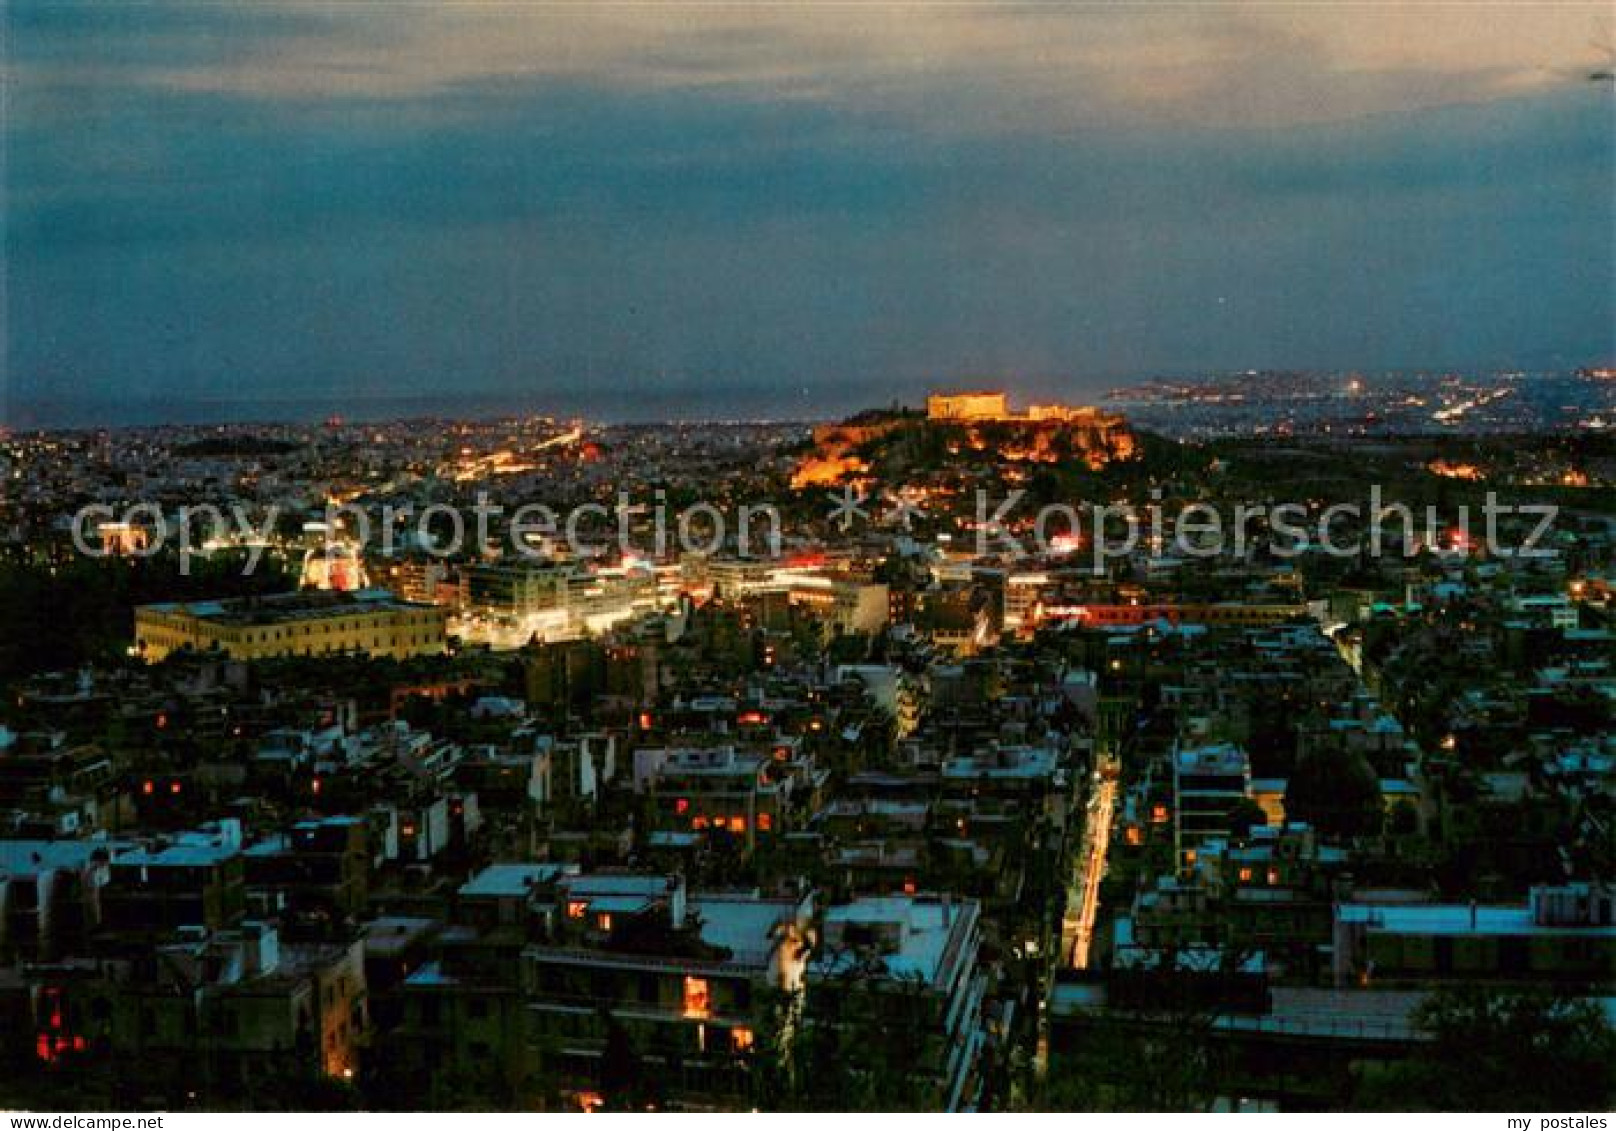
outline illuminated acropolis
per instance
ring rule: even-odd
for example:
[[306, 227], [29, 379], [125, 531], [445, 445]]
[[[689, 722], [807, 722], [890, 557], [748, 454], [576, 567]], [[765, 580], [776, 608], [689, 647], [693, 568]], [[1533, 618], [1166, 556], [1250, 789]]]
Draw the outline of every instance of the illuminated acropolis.
[[1070, 406], [1058, 404], [1030, 404], [1023, 414], [1010, 410], [1007, 394], [1001, 391], [967, 391], [969, 392], [930, 394], [927, 399], [927, 416], [929, 421], [949, 423], [1084, 423], [1094, 421], [1102, 415], [1097, 409], [1086, 406]]

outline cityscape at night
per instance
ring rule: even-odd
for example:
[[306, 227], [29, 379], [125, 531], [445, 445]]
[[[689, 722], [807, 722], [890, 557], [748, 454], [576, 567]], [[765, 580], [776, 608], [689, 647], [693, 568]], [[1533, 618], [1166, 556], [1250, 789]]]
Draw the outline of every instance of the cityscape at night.
[[1616, 76], [1616, 23], [1607, 3], [404, 3], [38, 0], [4, 8], [4, 359], [0, 366], [0, 1105], [13, 1129], [161, 1131], [284, 1111], [349, 1122], [449, 1111], [485, 1122], [519, 1113], [1085, 1113], [1109, 1126], [1150, 1113], [1487, 1112], [1499, 1131], [1600, 1131], [1616, 1099]]

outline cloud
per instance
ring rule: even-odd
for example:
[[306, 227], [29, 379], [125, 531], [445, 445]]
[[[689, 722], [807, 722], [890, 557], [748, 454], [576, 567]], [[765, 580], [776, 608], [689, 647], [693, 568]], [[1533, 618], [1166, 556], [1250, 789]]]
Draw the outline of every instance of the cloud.
[[541, 401], [615, 389], [627, 404], [706, 390], [834, 390], [853, 408], [865, 392], [987, 373], [1055, 381], [1207, 367], [1440, 364], [1609, 357], [1614, 215], [1609, 93], [1562, 71], [1596, 59], [1604, 8], [1268, 5], [687, 5], [267, 3], [13, 5], [8, 75], [6, 376], [13, 398], [71, 392], [111, 402], [143, 389], [174, 402], [248, 389], [358, 397], [442, 389], [522, 391]]
[[1546, 89], [1607, 61], [1613, 10], [1604, 3], [1117, 3], [641, 3], [326, 3], [321, 0], [263, 0], [250, 4], [143, 3], [68, 7], [20, 20], [12, 31], [21, 65], [40, 78], [108, 78], [177, 90], [284, 100], [421, 100], [489, 83], [590, 84], [630, 91], [698, 90], [736, 98], [812, 101], [850, 111], [899, 115], [914, 125], [937, 128], [1054, 128], [1121, 122], [1225, 126], [1296, 124], [1502, 97]]
[[[853, 129], [816, 104], [727, 104], [682, 91], [632, 95], [589, 88], [482, 92], [475, 122], [378, 135], [372, 121], [292, 128], [266, 108], [171, 92], [121, 109], [76, 149], [56, 138], [24, 139], [13, 162], [54, 190], [11, 216], [11, 363], [18, 395], [60, 386], [110, 396], [141, 386], [194, 396], [241, 386], [360, 395], [442, 388], [568, 390], [806, 385], [856, 378], [880, 384], [978, 373], [1079, 375], [1206, 367], [1438, 364], [1566, 350], [1579, 359], [1602, 355], [1609, 340], [1611, 206], [1608, 118], [1596, 91], [1582, 87], [1558, 96], [1273, 132], [1105, 129], [1068, 136], [947, 136]], [[81, 171], [102, 137], [132, 136], [153, 120], [168, 128], [151, 160], [113, 180]]]

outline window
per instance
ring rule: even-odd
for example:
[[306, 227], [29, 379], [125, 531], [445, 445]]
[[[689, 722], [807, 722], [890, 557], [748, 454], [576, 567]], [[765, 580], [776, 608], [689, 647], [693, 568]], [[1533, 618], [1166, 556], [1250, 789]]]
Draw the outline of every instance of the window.
[[737, 1027], [731, 1031], [732, 1048], [737, 1052], [745, 1052], [751, 1050], [754, 1044], [754, 1033], [747, 1027]]
[[710, 989], [706, 979], [686, 976], [683, 981], [683, 1011], [685, 1016], [695, 1018], [706, 1017], [710, 1010]]
[[567, 902], [566, 912], [568, 917], [574, 919], [583, 919], [587, 911], [588, 905], [587, 901], [577, 900]]

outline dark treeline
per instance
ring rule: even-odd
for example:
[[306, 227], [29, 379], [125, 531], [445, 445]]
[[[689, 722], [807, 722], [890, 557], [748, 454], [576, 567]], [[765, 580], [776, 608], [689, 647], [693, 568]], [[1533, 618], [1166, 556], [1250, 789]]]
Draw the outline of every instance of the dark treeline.
[[178, 555], [163, 552], [148, 558], [78, 558], [62, 564], [0, 563], [0, 682], [40, 672], [70, 668], [88, 661], [112, 658], [126, 651], [132, 637], [134, 607], [142, 603], [249, 595], [285, 591], [295, 584], [279, 562], [264, 556], [250, 575], [244, 572], [242, 555], [218, 554], [205, 559], [192, 557], [187, 574], [181, 574]]

